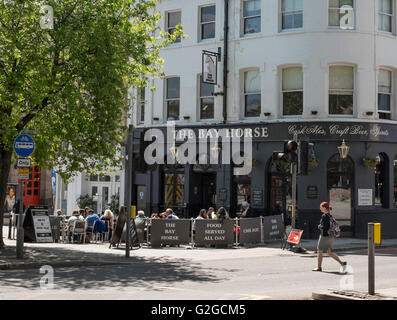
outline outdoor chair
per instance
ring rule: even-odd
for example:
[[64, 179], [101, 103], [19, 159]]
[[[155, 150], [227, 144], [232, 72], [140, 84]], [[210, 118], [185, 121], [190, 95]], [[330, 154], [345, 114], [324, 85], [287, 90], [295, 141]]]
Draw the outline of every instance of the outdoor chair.
[[97, 243], [99, 238], [99, 241], [103, 242], [103, 237], [105, 232], [100, 232], [96, 230], [96, 225], [97, 221], [94, 221], [93, 228], [92, 226], [91, 239], [95, 242], [93, 243]]
[[72, 243], [74, 243], [74, 235], [83, 235], [83, 244], [85, 243], [86, 229], [86, 223], [83, 221], [75, 219], [77, 220], [73, 221], [71, 233], [72, 233]]

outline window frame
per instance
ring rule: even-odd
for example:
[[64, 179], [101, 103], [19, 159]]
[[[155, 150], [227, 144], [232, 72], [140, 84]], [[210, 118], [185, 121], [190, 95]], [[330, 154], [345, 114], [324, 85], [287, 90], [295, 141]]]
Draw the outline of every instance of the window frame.
[[[394, 97], [394, 92], [393, 88], [394, 84], [393, 77], [394, 79], [394, 74], [393, 70], [389, 68], [382, 67], [378, 69], [377, 84], [377, 113], [380, 120], [392, 120], [393, 118]], [[381, 70], [390, 72], [390, 92], [391, 93], [379, 92], [379, 75]], [[379, 110], [379, 95], [381, 94], [390, 95], [390, 110], [388, 111], [383, 110]], [[384, 119], [379, 117], [381, 113], [390, 115], [390, 119]]]
[[[177, 25], [181, 25], [182, 21], [182, 10], [180, 9], [176, 9], [174, 10], [169, 10], [165, 12], [165, 28], [166, 32], [170, 33], [170, 30], [175, 30]], [[180, 21], [176, 26], [170, 27], [169, 24], [169, 14], [176, 13], [180, 12]], [[176, 45], [181, 43], [181, 37], [179, 37], [176, 39], [170, 44], [172, 45]]]
[[[395, 0], [391, 0], [392, 14], [385, 13], [380, 11], [379, 5], [379, 1], [378, 0], [377, 7], [377, 31], [381, 33], [387, 34], [389, 35], [394, 34], [395, 16]], [[389, 16], [391, 19], [391, 23], [390, 27], [391, 29], [390, 31], [382, 30], [379, 27], [380, 20], [380, 16]]]
[[[137, 117], [137, 123], [140, 124], [144, 124], [145, 120], [145, 116], [146, 98], [146, 87], [142, 87], [138, 89], [138, 93], [139, 97], [138, 102], [139, 109]], [[142, 92], [144, 93], [143, 96], [143, 101], [142, 98]], [[143, 115], [143, 120], [142, 118]]]
[[342, 7], [336, 8], [330, 8], [330, 0], [328, 0], [327, 9], [327, 25], [328, 29], [333, 30], [344, 30], [349, 31], [356, 30], [356, 24], [357, 26], [356, 19], [356, 0], [353, 0], [353, 9], [352, 7], [353, 14], [354, 24], [352, 28], [343, 28], [339, 25], [340, 26], [331, 26], [330, 23], [330, 10], [340, 10], [341, 8]]
[[[286, 65], [288, 66], [284, 66], [280, 67], [280, 90], [281, 112], [281, 116], [287, 118], [292, 118], [301, 117], [303, 116], [304, 108], [304, 83], [303, 66], [301, 65]], [[283, 71], [289, 68], [300, 68], [302, 71], [302, 89], [300, 90], [284, 90], [283, 87]], [[302, 92], [302, 112], [301, 114], [293, 115], [284, 115], [284, 93], [288, 93], [289, 92]]]
[[[181, 104], [180, 106], [181, 98], [181, 87], [180, 83], [181, 77], [179, 76], [169, 76], [165, 78], [164, 79], [164, 97], [165, 111], [166, 121], [178, 121], [180, 120], [181, 112]], [[179, 97], [177, 98], [168, 98], [168, 80], [173, 78], [179, 78]], [[168, 111], [169, 113], [168, 106], [168, 102], [170, 101], [177, 101], [179, 102], [178, 107], [179, 107], [178, 114], [178, 119], [173, 119], [175, 120], [169, 119]]]
[[[300, 10], [289, 11], [284, 11], [282, 10], [283, 6], [283, 1], [285, 0], [280, 0], [279, 5], [280, 10], [279, 11], [279, 28], [280, 32], [290, 32], [300, 30], [302, 30], [304, 26], [304, 22], [303, 15], [304, 17], [303, 1], [302, 4], [302, 9]], [[302, 14], [302, 26], [298, 27], [289, 28], [285, 29], [283, 27], [283, 23], [284, 13], [286, 12], [290, 14], [290, 15], [294, 15], [297, 13], [301, 12]]]
[[[242, 94], [243, 102], [242, 104], [244, 108], [242, 111], [244, 120], [245, 119], [258, 119], [261, 117], [262, 107], [262, 92], [261, 88], [262, 81], [261, 76], [261, 72], [259, 68], [249, 68], [241, 71], [242, 75]], [[245, 86], [245, 76], [247, 72], [253, 72], [251, 71], [256, 71], [258, 72], [259, 82], [260, 82], [259, 86], [260, 90], [258, 92], [252, 93], [246, 93]], [[247, 108], [246, 103], [246, 97], [249, 95], [258, 95], [260, 96], [260, 100], [259, 113], [257, 116], [247, 116], [247, 111], [246, 113]]]
[[[199, 74], [198, 77], [198, 82], [199, 80], [198, 87], [198, 105], [199, 107], [198, 114], [199, 112], [198, 117], [199, 121], [210, 121], [215, 119], [215, 97], [214, 95], [210, 96], [202, 96], [201, 94], [202, 88], [200, 87], [204, 84], [202, 81], [202, 74]], [[205, 98], [212, 98], [213, 100], [213, 117], [211, 118], [202, 118], [201, 115], [202, 99], [204, 99]], [[213, 94], [215, 90], [215, 85], [211, 85], [213, 86]]]
[[[242, 36], [257, 35], [261, 33], [262, 31], [262, 2], [263, 1], [259, 0], [259, 2], [261, 5], [261, 11], [259, 15], [248, 16], [244, 16], [244, 3], [250, 1], [257, 1], [255, 0], [242, 0], [241, 3], [241, 10], [242, 24], [241, 29], [242, 27]], [[250, 33], [246, 33], [245, 30], [245, 23], [247, 19], [253, 19], [255, 18], [259, 18], [260, 23], [259, 24], [259, 31]]]
[[[356, 65], [348, 64], [331, 64], [329, 65], [328, 66], [328, 78], [327, 76], [328, 84], [328, 92], [327, 96], [328, 112], [328, 116], [335, 117], [354, 117], [356, 110], [356, 79], [356, 70], [357, 66]], [[329, 102], [330, 94], [331, 91], [344, 92], [352, 92], [353, 102], [352, 109], [353, 107], [352, 113], [350, 114], [338, 114], [330, 113], [330, 106]], [[351, 67], [353, 71], [353, 89], [330, 89], [330, 69], [333, 67]]]
[[[199, 41], [210, 41], [216, 39], [216, 4], [214, 3], [206, 5], [204, 5], [199, 7]], [[214, 21], [206, 22], [202, 22], [202, 9], [207, 7], [214, 7], [215, 9], [215, 19]], [[207, 25], [205, 24], [214, 24], [214, 37], [210, 38], [203, 38], [203, 25]]]

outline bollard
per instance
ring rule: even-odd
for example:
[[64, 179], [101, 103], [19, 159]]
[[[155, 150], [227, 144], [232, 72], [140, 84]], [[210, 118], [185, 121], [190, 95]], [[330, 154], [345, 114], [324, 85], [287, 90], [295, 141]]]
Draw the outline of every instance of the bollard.
[[381, 244], [381, 223], [368, 223], [368, 293], [371, 295], [375, 295], [375, 244]]
[[375, 294], [375, 253], [374, 232], [374, 223], [368, 223], [368, 292], [371, 296]]

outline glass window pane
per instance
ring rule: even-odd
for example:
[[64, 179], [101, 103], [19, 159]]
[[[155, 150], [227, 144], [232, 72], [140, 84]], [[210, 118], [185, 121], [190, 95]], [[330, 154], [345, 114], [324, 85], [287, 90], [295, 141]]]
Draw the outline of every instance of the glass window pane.
[[257, 70], [251, 70], [253, 71], [248, 71], [244, 73], [244, 92], [247, 93], [257, 93], [261, 91], [260, 84], [260, 78], [259, 71]]
[[167, 120], [179, 120], [179, 100], [171, 100], [167, 102]]
[[291, 14], [283, 14], [282, 19], [282, 29], [292, 29], [293, 27], [293, 15]]
[[250, 94], [245, 96], [245, 117], [256, 117], [260, 116], [261, 104], [261, 95], [259, 94]]
[[378, 19], [379, 27], [378, 25], [379, 30], [388, 32], [392, 32], [392, 18], [393, 17], [381, 14], [379, 16], [379, 21]]
[[287, 68], [283, 69], [282, 80], [282, 86], [283, 90], [302, 90], [303, 88], [303, 75], [302, 68], [300, 67], [289, 67], [291, 68]]
[[203, 119], [213, 119], [214, 117], [214, 98], [203, 98], [199, 100], [201, 101], [200, 105], [200, 118]]
[[260, 15], [261, 13], [261, 5], [260, 0], [247, 0], [249, 1], [244, 1], [243, 8], [243, 17], [253, 16]]
[[379, 70], [379, 74], [378, 87], [379, 92], [386, 93], [391, 93], [391, 79], [392, 75], [391, 71], [385, 70]]
[[388, 94], [378, 94], [378, 110], [386, 111], [390, 111], [391, 110], [390, 105], [391, 107], [391, 96]]
[[333, 66], [329, 68], [329, 88], [332, 89], [340, 89], [353, 90], [354, 88], [354, 78], [353, 67], [345, 66]]
[[332, 91], [329, 95], [329, 114], [348, 114], [352, 115], [353, 113], [353, 94], [337, 93], [332, 93]]
[[303, 109], [303, 92], [284, 92], [283, 95], [283, 115], [302, 115]]
[[212, 97], [212, 95], [214, 91], [214, 85], [202, 82], [202, 77], [200, 77], [200, 97]]
[[166, 206], [170, 206], [174, 205], [173, 200], [173, 185], [165, 185], [165, 193], [164, 191], [165, 204]]
[[303, 13], [298, 13], [294, 14], [294, 28], [302, 28], [303, 26]]
[[215, 23], [205, 23], [207, 24], [202, 24], [202, 39], [210, 39], [215, 38]]
[[333, 26], [338, 27], [340, 26], [340, 23], [339, 10], [329, 10], [329, 19], [328, 17], [329, 22], [329, 26]]
[[302, 10], [303, 8], [302, 0], [282, 0], [282, 11], [293, 11]]
[[379, 11], [384, 13], [391, 14], [393, 13], [392, 0], [378, 0], [378, 5], [379, 9], [378, 9]]
[[389, 113], [379, 112], [379, 119], [383, 119], [390, 120], [391, 118], [391, 114]]
[[171, 28], [176, 26], [181, 23], [181, 12], [179, 11], [177, 12], [169, 12], [168, 15], [168, 27]]
[[175, 77], [173, 78], [168, 78], [167, 81], [167, 99], [172, 99], [179, 98], [180, 96], [180, 79], [179, 77]]
[[215, 21], [215, 6], [209, 6], [207, 7], [202, 7], [201, 10], [201, 22], [211, 22]]
[[339, 8], [339, 3], [341, 2], [338, 0], [329, 0], [329, 8]]
[[246, 18], [244, 21], [244, 34], [255, 33], [259, 33], [261, 30], [261, 21], [260, 17], [256, 17], [254, 18]]

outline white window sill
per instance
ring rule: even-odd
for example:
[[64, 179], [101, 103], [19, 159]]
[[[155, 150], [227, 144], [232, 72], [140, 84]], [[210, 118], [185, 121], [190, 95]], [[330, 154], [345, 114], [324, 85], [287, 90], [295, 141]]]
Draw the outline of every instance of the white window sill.
[[296, 29], [291, 29], [279, 30], [278, 35], [282, 36], [283, 35], [297, 34], [301, 34], [305, 33], [305, 30], [302, 28], [298, 28]]

